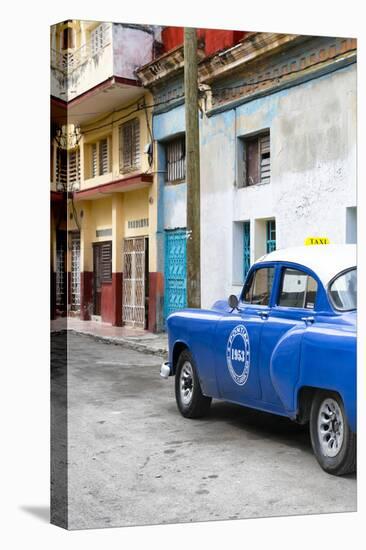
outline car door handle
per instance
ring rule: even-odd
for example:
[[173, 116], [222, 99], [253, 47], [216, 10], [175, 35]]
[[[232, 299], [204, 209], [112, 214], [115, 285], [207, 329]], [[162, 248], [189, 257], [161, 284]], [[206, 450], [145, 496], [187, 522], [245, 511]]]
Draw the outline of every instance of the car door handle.
[[266, 311], [260, 310], [256, 312], [262, 319], [268, 319], [269, 313], [268, 311]]
[[307, 324], [305, 325], [313, 324], [315, 320], [314, 316], [304, 316], [306, 317], [301, 317], [301, 320], [305, 322]]

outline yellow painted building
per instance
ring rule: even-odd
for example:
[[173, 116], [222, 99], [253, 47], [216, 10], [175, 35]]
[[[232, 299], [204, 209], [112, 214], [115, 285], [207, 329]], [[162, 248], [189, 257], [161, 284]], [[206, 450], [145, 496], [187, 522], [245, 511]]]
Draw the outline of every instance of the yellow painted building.
[[117, 325], [125, 325], [156, 330], [158, 306], [162, 289], [162, 276], [157, 271], [156, 233], [157, 229], [157, 185], [154, 179], [154, 147], [151, 129], [152, 96], [142, 88], [134, 73], [134, 68], [151, 59], [158, 29], [154, 27], [78, 21], [68, 21], [51, 28], [51, 277], [53, 293], [52, 315], [76, 315], [85, 320], [94, 319]]

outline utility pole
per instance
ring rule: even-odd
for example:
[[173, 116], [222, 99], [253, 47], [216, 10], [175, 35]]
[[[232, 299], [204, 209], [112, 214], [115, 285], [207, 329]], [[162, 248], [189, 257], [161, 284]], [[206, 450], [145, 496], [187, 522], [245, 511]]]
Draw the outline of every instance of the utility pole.
[[198, 102], [198, 81], [197, 58], [197, 39], [196, 28], [184, 28], [184, 78], [185, 100], [186, 146], [186, 171], [187, 193], [187, 299], [188, 307], [201, 308], [200, 269], [200, 168]]

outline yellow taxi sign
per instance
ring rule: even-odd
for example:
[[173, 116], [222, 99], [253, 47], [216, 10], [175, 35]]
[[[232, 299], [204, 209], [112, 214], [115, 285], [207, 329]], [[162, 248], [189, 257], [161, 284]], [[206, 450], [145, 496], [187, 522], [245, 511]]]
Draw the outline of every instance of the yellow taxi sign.
[[329, 238], [325, 237], [309, 237], [305, 239], [305, 245], [323, 245], [330, 244], [330, 242]]

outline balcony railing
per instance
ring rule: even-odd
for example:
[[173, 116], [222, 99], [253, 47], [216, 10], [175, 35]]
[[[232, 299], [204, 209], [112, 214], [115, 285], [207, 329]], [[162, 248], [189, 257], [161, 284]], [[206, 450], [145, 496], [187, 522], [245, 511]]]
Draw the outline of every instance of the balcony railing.
[[51, 48], [51, 68], [59, 70], [66, 76], [70, 74], [102, 51], [106, 47], [110, 44], [110, 40], [101, 47], [95, 50], [90, 43], [85, 44], [76, 51], [60, 52]]
[[65, 74], [69, 74], [78, 68], [93, 57], [101, 53], [111, 42], [111, 25], [109, 24], [103, 23], [96, 28], [92, 34], [90, 39], [77, 50], [62, 52], [51, 48], [51, 67], [59, 70]]

